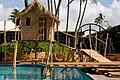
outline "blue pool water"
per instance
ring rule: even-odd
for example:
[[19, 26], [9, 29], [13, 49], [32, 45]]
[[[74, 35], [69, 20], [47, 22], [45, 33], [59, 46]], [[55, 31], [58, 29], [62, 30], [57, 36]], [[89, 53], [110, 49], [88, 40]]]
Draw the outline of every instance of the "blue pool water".
[[25, 65], [23, 66], [17, 66], [16, 69], [13, 69], [12, 66], [0, 66], [0, 80], [91, 80], [93, 80], [78, 68], [71, 68], [73, 69], [69, 68], [65, 68], [67, 69], [63, 68], [53, 68], [51, 71], [51, 75], [50, 79], [49, 77], [46, 79], [44, 73], [44, 68], [40, 66]]

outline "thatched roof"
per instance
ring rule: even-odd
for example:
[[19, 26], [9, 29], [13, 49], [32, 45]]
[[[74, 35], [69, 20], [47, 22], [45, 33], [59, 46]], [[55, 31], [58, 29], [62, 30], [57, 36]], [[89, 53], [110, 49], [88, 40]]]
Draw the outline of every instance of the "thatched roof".
[[57, 24], [60, 24], [60, 22], [58, 18], [56, 17], [51, 13], [44, 8], [38, 1], [34, 0], [29, 6], [28, 4], [28, 8], [27, 6], [24, 10], [22, 10], [19, 16], [15, 18], [18, 20], [20, 19], [20, 15], [21, 16], [28, 13], [34, 6], [38, 6], [39, 11], [43, 12], [45, 15], [46, 16], [53, 18]]

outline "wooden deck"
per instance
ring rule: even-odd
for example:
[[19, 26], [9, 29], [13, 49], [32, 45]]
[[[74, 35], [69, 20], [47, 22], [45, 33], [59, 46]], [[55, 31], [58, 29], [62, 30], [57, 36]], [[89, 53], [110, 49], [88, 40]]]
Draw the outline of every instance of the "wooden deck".
[[[49, 62], [48, 65], [52, 67], [78, 67], [82, 68], [85, 67], [98, 68], [120, 68], [120, 62]], [[44, 62], [39, 62], [39, 64], [46, 65], [46, 63]]]
[[120, 77], [120, 72], [108, 72], [107, 71], [106, 76], [113, 77]]

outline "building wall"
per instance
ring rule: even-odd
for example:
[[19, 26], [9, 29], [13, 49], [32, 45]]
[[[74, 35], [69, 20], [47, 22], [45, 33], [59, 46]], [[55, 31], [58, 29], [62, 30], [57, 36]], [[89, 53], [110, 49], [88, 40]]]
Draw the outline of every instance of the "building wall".
[[[21, 23], [20, 22], [21, 32], [21, 39], [24, 40], [36, 40], [39, 34], [39, 28], [42, 27], [42, 26], [39, 27], [39, 17], [47, 18], [46, 19], [46, 26], [43, 27], [46, 27], [46, 35], [45, 36], [48, 41], [50, 38], [50, 36], [48, 35], [52, 34], [50, 28], [52, 25], [52, 17], [51, 19], [48, 15], [47, 17], [43, 12], [41, 12], [37, 6], [33, 6], [33, 8], [32, 9], [28, 11], [29, 12], [25, 14], [20, 17]], [[30, 17], [31, 19], [31, 21], [30, 26], [26, 26], [26, 17]]]

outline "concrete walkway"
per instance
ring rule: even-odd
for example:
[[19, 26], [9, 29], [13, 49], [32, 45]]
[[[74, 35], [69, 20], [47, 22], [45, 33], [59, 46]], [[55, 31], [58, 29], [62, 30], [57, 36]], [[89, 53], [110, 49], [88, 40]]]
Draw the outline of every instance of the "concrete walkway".
[[118, 78], [107, 77], [107, 76], [95, 74], [91, 74], [87, 73], [87, 75], [88, 75], [92, 78], [94, 79], [92, 80], [120, 80], [120, 77]]

